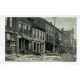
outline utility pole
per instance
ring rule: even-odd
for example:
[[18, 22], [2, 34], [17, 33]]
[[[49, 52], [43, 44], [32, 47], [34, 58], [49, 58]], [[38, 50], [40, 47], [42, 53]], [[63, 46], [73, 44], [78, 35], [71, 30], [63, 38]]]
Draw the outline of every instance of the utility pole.
[[56, 24], [56, 17], [53, 18], [54, 22], [54, 27]]
[[56, 17], [53, 17], [54, 24], [53, 28], [53, 32], [54, 36], [53, 34], [54, 39], [53, 44], [53, 52], [55, 52], [55, 29], [56, 21]]

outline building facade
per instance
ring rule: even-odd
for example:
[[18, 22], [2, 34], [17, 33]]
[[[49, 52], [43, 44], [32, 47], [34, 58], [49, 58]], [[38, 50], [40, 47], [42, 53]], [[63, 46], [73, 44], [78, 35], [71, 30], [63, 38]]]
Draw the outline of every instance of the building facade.
[[7, 17], [6, 19], [6, 23], [5, 27], [6, 33], [5, 31], [6, 35], [5, 37], [6, 39], [6, 53], [21, 53], [32, 54], [30, 53], [37, 54], [43, 54], [47, 53], [60, 52], [63, 48], [64, 50], [64, 43], [63, 39], [66, 37], [63, 32], [58, 29], [51, 23], [42, 18], [38, 17]]
[[43, 29], [38, 25], [37, 24], [35, 20], [34, 21], [30, 18], [21, 18], [9, 17], [8, 19], [7, 17], [6, 30], [6, 52], [10, 53], [14, 52], [12, 53], [28, 53], [28, 52], [32, 53], [32, 52], [36, 54], [45, 53], [45, 34], [44, 29]]

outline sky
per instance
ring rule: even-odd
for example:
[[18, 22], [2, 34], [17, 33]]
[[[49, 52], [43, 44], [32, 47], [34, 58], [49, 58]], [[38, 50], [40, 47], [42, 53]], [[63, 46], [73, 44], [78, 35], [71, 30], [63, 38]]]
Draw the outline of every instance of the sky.
[[60, 31], [63, 27], [65, 31], [74, 29], [75, 31], [76, 29], [76, 18], [74, 17], [44, 17], [44, 19], [48, 20], [46, 21], [52, 22], [53, 26], [54, 24], [54, 20], [55, 22], [56, 27], [60, 29]]

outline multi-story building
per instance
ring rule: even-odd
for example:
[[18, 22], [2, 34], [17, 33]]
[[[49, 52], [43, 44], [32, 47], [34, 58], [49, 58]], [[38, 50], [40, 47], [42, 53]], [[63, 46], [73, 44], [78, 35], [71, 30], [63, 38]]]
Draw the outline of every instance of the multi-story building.
[[[7, 18], [6, 31], [6, 52], [9, 53], [9, 52], [12, 53], [10, 52], [21, 53], [26, 53], [30, 52], [41, 53], [45, 53], [45, 32], [43, 28], [44, 28], [43, 24], [42, 26], [40, 22], [40, 25], [39, 22], [36, 22], [35, 18], [36, 19], [35, 17], [34, 20], [31, 18], [27, 18], [17, 17], [19, 18], [13, 17], [9, 17]], [[36, 20], [38, 21], [40, 20]]]
[[5, 27], [6, 25], [5, 30], [5, 34], [6, 32], [5, 37], [6, 41], [5, 39], [6, 46], [5, 44], [6, 49], [6, 53], [13, 53], [14, 52], [15, 54], [16, 50], [16, 42], [17, 36], [16, 38], [17, 35], [15, 22], [15, 18], [11, 18], [13, 17], [9, 18], [9, 16], [7, 19], [6, 17], [6, 22]]
[[63, 31], [63, 32], [66, 36], [68, 38], [64, 38], [64, 43], [65, 41], [64, 47], [65, 47], [67, 51], [71, 51], [71, 53], [76, 53], [76, 40], [74, 36], [75, 36], [75, 34], [74, 29], [67, 31]]
[[51, 53], [58, 51], [58, 52], [61, 51], [64, 46], [63, 37], [65, 37], [62, 31], [61, 31], [49, 22], [42, 18], [38, 17], [7, 17], [6, 20], [6, 29], [5, 27], [6, 33], [6, 53], [24, 53], [29, 54], [27, 53], [31, 54], [29, 53], [39, 54], [43, 54], [48, 52]]

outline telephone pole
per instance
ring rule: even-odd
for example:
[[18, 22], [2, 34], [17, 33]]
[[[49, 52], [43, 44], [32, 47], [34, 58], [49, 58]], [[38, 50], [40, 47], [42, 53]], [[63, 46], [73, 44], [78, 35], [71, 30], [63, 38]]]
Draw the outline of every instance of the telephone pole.
[[55, 29], [56, 21], [56, 17], [53, 17], [54, 24], [53, 27], [53, 35], [54, 39], [53, 44], [53, 52], [55, 52]]

